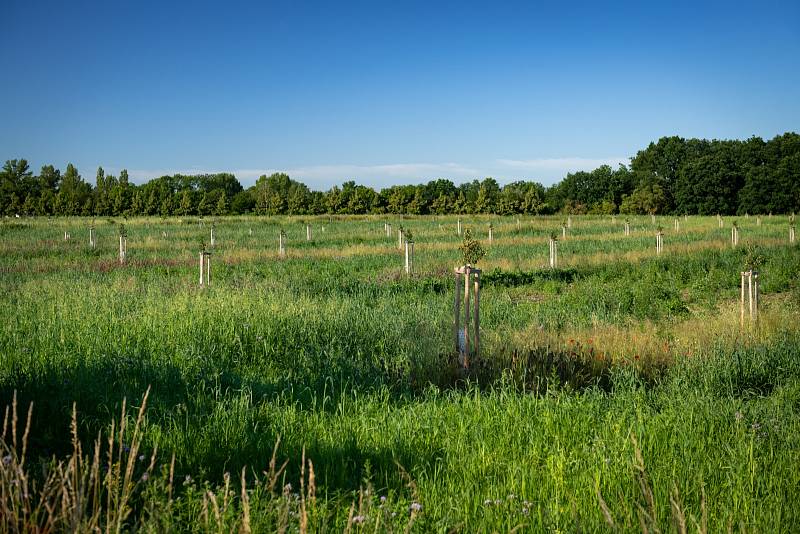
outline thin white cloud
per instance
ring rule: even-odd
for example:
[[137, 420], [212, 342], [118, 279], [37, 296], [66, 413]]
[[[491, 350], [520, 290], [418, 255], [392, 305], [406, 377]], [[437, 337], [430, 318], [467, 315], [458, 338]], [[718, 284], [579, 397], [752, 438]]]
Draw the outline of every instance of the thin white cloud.
[[[449, 179], [457, 183], [492, 176], [502, 183], [519, 179], [535, 180], [547, 184], [556, 182], [568, 173], [583, 170], [592, 170], [602, 165], [616, 166], [629, 163], [628, 157], [590, 158], [573, 157], [568, 158], [510, 159], [498, 159], [484, 165], [474, 166], [454, 162], [436, 163], [396, 163], [371, 165], [341, 164], [302, 166], [283, 168], [262, 168], [218, 169], [209, 168], [147, 169], [129, 169], [129, 175], [134, 183], [143, 183], [151, 179], [166, 175], [182, 174], [187, 175], [226, 172], [233, 173], [246, 188], [255, 183], [259, 176], [283, 171], [296, 180], [302, 181], [312, 189], [324, 190], [348, 180], [377, 188], [400, 184], [417, 184], [440, 178]], [[109, 173], [118, 174], [120, 169], [107, 169]]]
[[[134, 183], [142, 183], [159, 176], [178, 174], [209, 174], [219, 172], [228, 172], [233, 174], [246, 186], [252, 185], [260, 175], [267, 175], [277, 172], [284, 172], [296, 180], [304, 182], [313, 189], [328, 188], [348, 180], [354, 180], [359, 183], [380, 187], [402, 183], [418, 183], [438, 178], [461, 179], [481, 178], [482, 174], [481, 170], [456, 163], [399, 163], [395, 164], [363, 165], [352, 164], [304, 166], [279, 169], [275, 168], [253, 169], [214, 169], [194, 168], [172, 169], [129, 169], [129, 175]], [[110, 168], [109, 172], [118, 174], [118, 170]]]
[[557, 170], [570, 172], [582, 170], [592, 170], [604, 165], [615, 167], [621, 164], [628, 164], [629, 157], [617, 157], [596, 159], [588, 158], [573, 157], [571, 158], [543, 158], [523, 160], [511, 159], [498, 159], [497, 163], [502, 166], [519, 170], [540, 171], [555, 171]]

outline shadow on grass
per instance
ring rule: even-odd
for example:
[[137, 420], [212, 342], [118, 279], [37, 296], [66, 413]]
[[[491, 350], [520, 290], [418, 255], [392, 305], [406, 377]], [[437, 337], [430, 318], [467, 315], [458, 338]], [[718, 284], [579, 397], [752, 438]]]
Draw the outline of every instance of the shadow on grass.
[[[60, 369], [47, 368], [35, 375], [18, 375], [0, 385], [0, 404], [8, 406], [15, 390], [21, 413], [33, 401], [34, 407], [28, 446], [30, 457], [43, 459], [67, 457], [72, 449], [69, 427], [73, 403], [77, 409], [80, 439], [86, 445], [108, 430], [111, 420], [119, 420], [123, 399], [127, 399], [128, 413], [136, 410], [144, 392], [151, 387], [146, 413], [147, 427], [161, 438], [145, 437], [144, 445], [151, 447], [158, 441], [161, 461], [166, 463], [173, 452], [176, 456], [176, 474], [221, 483], [225, 472], [236, 473], [246, 466], [258, 473], [267, 468], [273, 448], [280, 438], [279, 460], [287, 460], [287, 481], [298, 479], [303, 455], [313, 461], [319, 486], [330, 492], [358, 490], [368, 477], [374, 485], [403, 491], [398, 464], [408, 471], [431, 468], [441, 453], [411, 436], [387, 445], [374, 446], [353, 435], [332, 441], [325, 428], [292, 420], [298, 410], [317, 413], [317, 417], [329, 417], [338, 409], [340, 399], [358, 390], [357, 385], [338, 383], [331, 378], [302, 381], [296, 374], [270, 382], [244, 378], [237, 373], [210, 369], [191, 372], [171, 364], [132, 358], [117, 358]], [[392, 403], [411, 402], [411, 395], [390, 395]], [[299, 425], [296, 433], [286, 432], [294, 424]], [[369, 393], [368, 388], [357, 394]]]
[[[523, 352], [515, 350], [476, 360], [467, 374], [460, 372], [455, 356], [442, 356], [447, 365], [409, 371], [410, 376], [361, 363], [357, 370], [340, 363], [326, 373], [323, 368], [304, 367], [267, 380], [209, 364], [183, 368], [154, 358], [111, 357], [60, 368], [44, 365], [36, 372], [11, 371], [0, 385], [0, 404], [9, 404], [14, 390], [18, 390], [18, 403], [24, 410], [31, 401], [35, 402], [29, 445], [31, 457], [64, 457], [70, 452], [69, 423], [73, 401], [77, 406], [81, 440], [87, 445], [119, 415], [123, 398], [127, 398], [129, 407], [135, 408], [147, 387], [152, 387], [147, 414], [148, 434], [144, 445], [159, 443], [160, 456], [164, 461], [175, 452], [178, 472], [219, 482], [225, 471], [235, 473], [245, 465], [259, 472], [265, 468], [280, 433], [279, 459], [287, 459], [288, 480], [296, 480], [303, 453], [314, 462], [320, 486], [331, 492], [356, 490], [369, 478], [378, 487], [399, 488], [398, 463], [409, 472], [432, 469], [442, 453], [435, 444], [419, 436], [403, 436], [388, 440], [373, 440], [363, 433], [357, 414], [349, 420], [347, 410], [365, 400], [380, 411], [424, 400], [431, 383], [444, 390], [510, 388], [525, 394], [543, 395], [552, 390], [580, 391], [590, 389], [612, 392], [619, 386], [620, 367], [586, 346]], [[645, 373], [633, 362], [624, 366], [635, 387], [648, 387], [662, 380], [725, 397], [768, 394], [780, 382], [800, 375], [798, 345], [790, 338], [783, 342], [713, 358], [670, 370], [657, 366]]]

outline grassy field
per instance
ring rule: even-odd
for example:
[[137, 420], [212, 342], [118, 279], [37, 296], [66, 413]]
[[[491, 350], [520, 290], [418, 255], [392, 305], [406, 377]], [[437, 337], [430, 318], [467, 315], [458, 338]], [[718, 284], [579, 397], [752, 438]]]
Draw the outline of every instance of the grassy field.
[[[716, 217], [667, 218], [631, 218], [631, 236], [623, 235], [623, 217], [576, 217], [562, 240], [560, 218], [460, 217], [488, 250], [482, 262], [481, 355], [468, 372], [459, 370], [453, 344], [454, 269], [460, 262], [457, 217], [324, 217], [308, 218], [223, 218], [215, 221], [211, 285], [199, 288], [198, 257], [202, 241], [208, 245], [212, 219], [96, 220], [97, 248], [89, 248], [89, 219], [6, 219], [0, 226], [0, 406], [6, 405], [0, 484], [0, 532], [50, 521], [56, 530], [247, 531], [383, 532], [608, 531], [793, 532], [800, 523], [800, 264], [800, 245], [790, 245], [788, 216], [738, 218], [740, 246], [731, 246], [731, 218], [720, 228]], [[740, 326], [739, 283], [747, 259], [759, 258], [762, 296], [759, 323]], [[415, 243], [414, 274], [406, 277], [396, 232], [401, 224], [412, 231]], [[559, 234], [559, 267], [548, 269], [548, 235]], [[129, 253], [124, 265], [117, 257], [119, 222], [125, 222]], [[664, 226], [664, 253], [655, 255], [655, 226]], [[286, 258], [278, 256], [278, 233], [286, 230]], [[306, 241], [306, 222], [312, 226], [313, 240]], [[486, 240], [490, 222], [494, 227], [494, 242]]]

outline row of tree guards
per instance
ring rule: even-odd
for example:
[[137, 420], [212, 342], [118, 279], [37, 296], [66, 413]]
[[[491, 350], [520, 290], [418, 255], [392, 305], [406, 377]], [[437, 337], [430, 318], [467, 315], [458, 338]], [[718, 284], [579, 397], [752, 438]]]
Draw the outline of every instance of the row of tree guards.
[[[404, 269], [407, 274], [413, 274], [414, 242], [409, 237], [410, 232], [401, 226], [398, 230], [398, 248], [402, 251], [405, 246], [405, 258]], [[558, 241], [555, 234], [551, 234], [549, 240], [549, 268], [557, 268], [558, 262]], [[127, 252], [127, 234], [121, 227], [119, 239], [119, 263], [125, 263]], [[286, 232], [282, 229], [279, 234], [278, 252], [280, 257], [286, 257]], [[660, 226], [656, 233], [656, 254], [660, 255], [664, 248], [664, 234]], [[731, 227], [731, 243], [735, 248], [739, 243], [739, 226], [735, 221]], [[791, 217], [789, 229], [789, 244], [795, 243], [796, 237], [796, 230], [794, 222], [794, 216]], [[95, 227], [91, 225], [89, 229], [89, 245], [93, 250], [97, 245]], [[311, 225], [306, 224], [306, 240], [310, 242], [313, 238]], [[216, 244], [214, 224], [210, 230], [210, 243], [212, 247]], [[489, 224], [488, 239], [491, 244], [494, 240], [494, 226]], [[570, 223], [568, 218], [566, 223], [562, 224], [562, 239], [566, 239], [566, 230]], [[624, 224], [624, 235], [630, 236], [630, 223], [626, 220]], [[384, 229], [388, 237], [392, 232], [392, 225], [384, 222]], [[71, 236], [69, 232], [65, 230], [64, 241], [70, 240]], [[462, 228], [460, 218], [457, 227], [460, 234]], [[679, 222], [676, 218], [675, 223], [676, 232], [679, 230]], [[162, 236], [166, 238], [166, 232], [162, 230]], [[248, 232], [252, 236], [252, 227]]]
[[[461, 368], [468, 369], [472, 360], [479, 355], [480, 343], [480, 292], [481, 270], [473, 266], [483, 255], [484, 251], [467, 230], [461, 248], [467, 261], [464, 265], [455, 269], [454, 326], [455, 348]], [[748, 316], [751, 324], [757, 324], [759, 307], [759, 272], [751, 268], [741, 272], [740, 324], [743, 329]], [[400, 226], [398, 230], [398, 248], [405, 248], [404, 263], [405, 273], [410, 276], [413, 272], [414, 244], [411, 231]], [[202, 288], [211, 284], [211, 253], [203, 243], [199, 258], [199, 283]], [[558, 236], [554, 233], [549, 236], [549, 264], [552, 269], [558, 268]], [[122, 225], [119, 234], [119, 261], [124, 264], [127, 254], [127, 233]], [[281, 228], [278, 248], [279, 256], [286, 257], [286, 232]], [[660, 255], [663, 251], [663, 231], [659, 226], [656, 235], [656, 253]], [[734, 221], [731, 231], [732, 245], [737, 246], [739, 241], [739, 227]], [[93, 224], [89, 230], [90, 248], [96, 248], [95, 228]], [[790, 222], [790, 242], [795, 243], [794, 215]], [[392, 225], [384, 222], [384, 230], [388, 238], [392, 233]], [[562, 226], [562, 236], [566, 236], [566, 228], [571, 226], [571, 217]], [[306, 225], [306, 239], [312, 241], [311, 225]], [[489, 224], [489, 242], [494, 240], [494, 226]], [[630, 235], [630, 222], [625, 220], [625, 235]], [[210, 235], [212, 247], [215, 243], [213, 224]], [[460, 218], [457, 224], [457, 230], [461, 236], [462, 228]], [[675, 219], [675, 229], [679, 231], [679, 221]], [[65, 241], [70, 239], [69, 232], [65, 232]]]

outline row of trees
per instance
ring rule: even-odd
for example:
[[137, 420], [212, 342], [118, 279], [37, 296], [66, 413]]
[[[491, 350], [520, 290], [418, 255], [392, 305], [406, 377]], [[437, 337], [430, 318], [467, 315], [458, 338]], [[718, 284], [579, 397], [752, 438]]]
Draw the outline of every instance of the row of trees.
[[800, 210], [800, 135], [789, 132], [766, 142], [756, 137], [743, 141], [700, 140], [666, 136], [635, 155], [628, 166], [602, 166], [592, 171], [571, 173], [549, 189], [536, 182], [518, 181], [501, 187], [492, 177], [457, 185], [443, 178], [426, 184], [393, 186], [379, 191], [350, 181], [324, 192], [314, 190], [282, 173], [261, 177], [246, 191], [232, 174], [225, 173], [187, 176], [162, 176], [139, 186], [131, 183], [125, 170], [115, 177], [98, 168], [94, 186], [83, 180], [77, 169], [70, 163], [63, 174], [51, 165], [42, 166], [40, 173], [34, 176], [26, 160], [7, 160], [0, 174], [0, 213], [7, 215], [74, 215], [95, 216], [143, 215], [316, 214], [406, 213], [411, 214], [492, 213], [503, 215], [553, 213], [635, 214], [660, 213], [692, 214], [785, 213]]
[[638, 152], [631, 160], [630, 166], [613, 170], [607, 166], [591, 171], [571, 174], [548, 190], [547, 201], [554, 210], [576, 213], [661, 213], [690, 214], [785, 213], [800, 210], [800, 134], [787, 133], [767, 141], [754, 137], [744, 141], [733, 140], [723, 141], [665, 137]]

